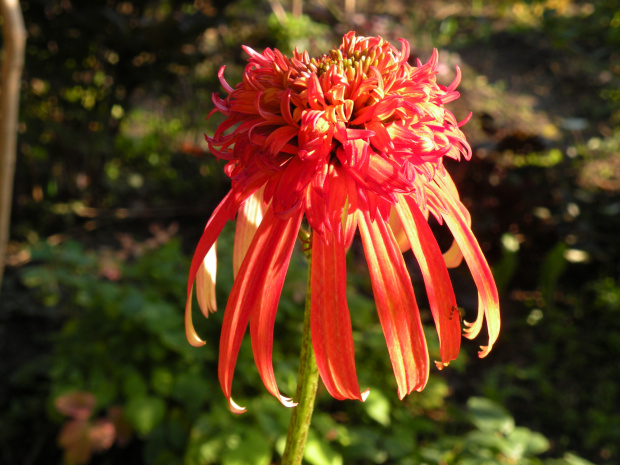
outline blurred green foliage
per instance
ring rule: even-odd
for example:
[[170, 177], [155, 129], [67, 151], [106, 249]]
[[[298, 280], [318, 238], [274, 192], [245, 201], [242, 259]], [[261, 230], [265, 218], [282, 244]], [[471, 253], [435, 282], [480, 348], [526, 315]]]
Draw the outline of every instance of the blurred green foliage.
[[[118, 281], [103, 279], [101, 257], [76, 242], [33, 250], [33, 258], [39, 265], [27, 267], [22, 274], [23, 283], [36, 291], [46, 306], [62, 306], [69, 315], [56, 338], [50, 362], [50, 403], [59, 396], [77, 390], [91, 392], [96, 398], [98, 412], [118, 405], [141, 443], [144, 464], [270, 464], [282, 451], [290, 412], [260, 387], [247, 345], [240, 355], [234, 389], [248, 396], [248, 413], [238, 417], [228, 412], [215, 376], [217, 371], [214, 347], [192, 348], [186, 343], [180, 310], [183, 301], [185, 273], [188, 264], [174, 239], [121, 265]], [[515, 427], [515, 420], [503, 407], [485, 398], [470, 397], [465, 411], [447, 401], [447, 382], [433, 374], [426, 390], [401, 403], [395, 396], [389, 360], [384, 351], [365, 345], [361, 328], [355, 335], [360, 340], [358, 351], [365, 361], [359, 372], [376, 365], [371, 393], [366, 403], [338, 403], [321, 391], [305, 456], [312, 465], [336, 465], [345, 463], [446, 464], [546, 464], [537, 456], [549, 449], [548, 439], [526, 427]], [[304, 261], [300, 252], [289, 274], [282, 307], [287, 319], [277, 324], [278, 374], [289, 391], [294, 389], [296, 351], [289, 349], [299, 345], [301, 305], [293, 303], [295, 289], [304, 286]], [[211, 347], [217, 339], [221, 315], [216, 314], [211, 321], [199, 325]], [[224, 264], [230, 261], [232, 227], [218, 243]], [[100, 463], [116, 463], [118, 449], [99, 459]], [[355, 301], [372, 310], [372, 299], [358, 295]], [[219, 287], [224, 295], [233, 283], [225, 278]], [[380, 332], [377, 322], [364, 331]]]

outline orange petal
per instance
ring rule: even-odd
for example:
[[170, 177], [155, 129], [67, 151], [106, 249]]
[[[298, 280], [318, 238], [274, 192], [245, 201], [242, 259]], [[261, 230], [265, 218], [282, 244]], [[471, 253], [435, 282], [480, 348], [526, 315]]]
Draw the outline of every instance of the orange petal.
[[443, 258], [447, 268], [455, 268], [459, 266], [463, 260], [463, 256], [457, 242], [453, 240], [451, 247], [447, 251], [443, 253]]
[[[442, 183], [452, 197], [456, 201], [460, 211], [468, 226], [471, 227], [471, 217], [468, 210], [465, 207], [459, 200], [459, 193], [452, 179], [446, 171], [443, 177], [441, 177]], [[456, 241], [453, 241], [451, 247], [443, 254], [445, 263], [448, 268], [455, 268], [459, 266], [463, 259], [463, 255]]]
[[273, 334], [273, 324], [283, 282], [303, 215], [301, 210], [290, 218], [284, 219], [275, 218], [272, 206], [267, 211], [257, 231], [239, 271], [238, 277], [234, 282], [225, 312], [221, 334], [218, 373], [221, 387], [233, 412], [240, 413], [245, 411], [231, 400], [232, 380], [239, 350], [250, 316], [252, 319], [252, 345], [258, 370], [268, 390], [284, 404], [290, 406], [290, 399], [280, 395], [276, 384], [271, 361]]
[[190, 269], [187, 292], [187, 297], [185, 309], [185, 332], [189, 343], [195, 347], [199, 347], [205, 344], [195, 331], [192, 320], [192, 293], [194, 281], [199, 269], [203, 262], [205, 257], [215, 242], [222, 230], [225, 224], [230, 218], [230, 208], [234, 206], [235, 202], [235, 193], [231, 190], [214, 211], [206, 226], [202, 236], [195, 250]]
[[216, 302], [216, 293], [215, 289], [217, 264], [216, 247], [216, 243], [214, 243], [203, 260], [198, 270], [196, 277], [196, 293], [199, 306], [204, 316], [208, 318], [209, 314], [216, 311], [217, 307]]
[[455, 359], [458, 355], [460, 346], [460, 318], [454, 314], [456, 308], [456, 301], [449, 275], [440, 250], [435, 238], [427, 222], [414, 199], [410, 196], [399, 195], [398, 202], [395, 207], [414, 254], [420, 266], [427, 292], [431, 309], [439, 337], [440, 345], [441, 360], [444, 365]]
[[414, 390], [422, 390], [427, 382], [429, 370], [428, 352], [411, 281], [404, 260], [393, 235], [381, 217], [377, 215], [373, 223], [367, 213], [359, 214], [358, 222], [369, 270], [379, 317], [385, 336], [398, 387], [398, 394], [401, 399]]
[[471, 230], [467, 220], [462, 213], [464, 206], [450, 195], [447, 189], [443, 188], [443, 176], [437, 176], [434, 181], [438, 184], [429, 183], [429, 191], [438, 201], [442, 202], [447, 211], [443, 216], [446, 223], [450, 229], [469, 267], [478, 290], [479, 299], [478, 314], [476, 320], [472, 323], [466, 323], [465, 336], [472, 339], [478, 335], [482, 326], [483, 317], [486, 317], [487, 327], [489, 335], [489, 342], [487, 346], [482, 347], [479, 356], [483, 357], [488, 354], [497, 339], [500, 327], [499, 300], [496, 285], [492, 273], [476, 239]]
[[185, 332], [189, 343], [196, 347], [200, 347], [206, 343], [198, 336], [195, 330], [192, 319], [192, 294], [194, 281], [207, 253], [212, 247], [227, 221], [233, 217], [242, 202], [264, 184], [264, 176], [258, 175], [248, 178], [242, 187], [236, 188], [234, 186], [216, 208], [212, 214], [205, 228], [194, 253], [190, 267], [187, 290], [187, 296], [185, 310]]
[[402, 224], [395, 207], [390, 209], [390, 214], [388, 223], [390, 227], [398, 245], [400, 251], [403, 253], [411, 248], [410, 243], [405, 230]]
[[314, 235], [312, 245], [311, 290], [311, 331], [318, 369], [322, 379], [329, 393], [336, 399], [354, 399], [363, 400], [356, 374], [351, 322], [346, 296], [346, 271], [345, 248], [342, 233], [334, 234], [326, 232], [329, 237]]
[[238, 212], [235, 233], [233, 256], [233, 276], [236, 277], [242, 262], [253, 239], [257, 229], [263, 218], [265, 207], [263, 200], [264, 186], [248, 197]]

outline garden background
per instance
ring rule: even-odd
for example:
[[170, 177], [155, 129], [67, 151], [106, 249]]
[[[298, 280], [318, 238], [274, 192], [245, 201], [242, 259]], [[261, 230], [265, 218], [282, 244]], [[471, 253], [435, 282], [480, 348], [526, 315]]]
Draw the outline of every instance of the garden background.
[[[209, 215], [229, 187], [220, 163], [208, 153], [203, 135], [213, 133], [219, 118], [204, 119], [212, 109], [211, 92], [222, 92], [216, 73], [225, 64], [228, 83], [238, 83], [246, 60], [241, 44], [260, 50], [274, 46], [287, 53], [296, 45], [316, 55], [333, 47], [347, 31], [410, 41], [413, 55], [426, 62], [434, 46], [440, 50], [439, 83], [450, 84], [457, 64], [462, 68], [461, 98], [449, 106], [459, 120], [474, 112], [464, 130], [475, 152], [471, 162], [446, 163], [473, 218], [473, 228], [493, 269], [500, 293], [503, 322], [499, 341], [487, 359], [476, 358], [477, 344], [464, 341], [460, 358], [441, 372], [433, 369], [427, 389], [399, 401], [359, 244], [349, 255], [349, 294], [360, 386], [372, 389], [367, 403], [334, 401], [321, 387], [305, 458], [311, 465], [366, 464], [483, 464], [608, 465], [620, 463], [620, 3], [613, 0], [374, 1], [366, 0], [265, 1], [181, 0], [26, 0], [21, 2], [28, 38], [20, 106], [18, 146], [8, 261], [0, 296], [0, 463], [10, 465], [78, 463], [173, 465], [278, 463], [290, 412], [266, 392], [257, 373], [248, 340], [242, 346], [234, 383], [235, 398], [249, 409], [242, 417], [230, 414], [217, 382], [217, 350], [223, 309], [231, 284], [232, 224], [219, 242], [218, 313], [196, 325], [208, 344], [200, 350], [187, 345], [183, 329], [183, 306], [189, 259]], [[278, 314], [274, 352], [275, 371], [284, 393], [294, 393], [306, 279], [304, 256], [299, 250], [291, 263]], [[476, 305], [475, 288], [464, 265], [451, 272], [459, 304], [470, 320]], [[408, 260], [425, 322], [432, 326], [422, 280], [412, 255]], [[447, 248], [449, 235], [435, 224], [440, 244]], [[427, 336], [436, 355], [438, 344], [431, 328]]]

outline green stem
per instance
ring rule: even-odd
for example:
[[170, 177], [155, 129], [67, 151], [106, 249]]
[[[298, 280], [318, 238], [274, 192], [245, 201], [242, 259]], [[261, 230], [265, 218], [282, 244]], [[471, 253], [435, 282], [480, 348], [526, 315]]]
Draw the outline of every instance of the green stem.
[[304, 251], [308, 259], [308, 277], [304, 316], [303, 330], [297, 390], [295, 398], [298, 405], [293, 408], [287, 436], [286, 445], [280, 465], [301, 465], [311, 420], [318, 383], [319, 375], [312, 345], [310, 325], [311, 289], [311, 243], [310, 236], [304, 231], [303, 236], [300, 231], [300, 237], [304, 243]]

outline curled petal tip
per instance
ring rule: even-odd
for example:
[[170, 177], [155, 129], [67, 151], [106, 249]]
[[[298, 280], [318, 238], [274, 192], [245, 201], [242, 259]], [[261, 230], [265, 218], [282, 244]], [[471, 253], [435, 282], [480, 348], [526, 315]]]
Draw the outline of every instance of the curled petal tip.
[[235, 403], [233, 399], [229, 397], [229, 408], [231, 412], [237, 414], [241, 414], [246, 412], [246, 408], [242, 407]]
[[469, 322], [465, 320], [463, 320], [463, 331], [466, 333], [472, 333], [476, 328], [476, 322]]
[[435, 361], [436, 366], [440, 371], [444, 369], [443, 368], [448, 366], [449, 364], [449, 362], [443, 363], [445, 362]]
[[479, 326], [478, 324], [477, 326], [475, 322], [468, 322], [464, 320], [463, 321], [463, 336], [469, 339], [474, 339], [478, 335], [480, 330]]
[[473, 114], [471, 111], [470, 111], [466, 118], [459, 122], [457, 124], [458, 127], [462, 127], [464, 125], [469, 122]]
[[295, 407], [299, 404], [297, 402], [293, 402], [292, 398], [287, 397], [283, 396], [280, 396], [280, 402], [286, 407], [290, 407], [288, 408]]
[[[185, 331], [187, 340], [189, 344], [195, 347], [199, 347], [203, 346], [207, 343], [199, 337], [193, 325], [192, 317], [192, 313], [191, 300], [187, 301], [185, 312]], [[191, 294], [189, 298], [191, 299]]]
[[191, 345], [194, 347], [201, 347], [205, 345], [207, 343], [199, 337], [194, 331], [193, 334], [191, 334], [186, 332], [186, 336], [189, 343]]
[[488, 345], [490, 346], [480, 346], [480, 350], [481, 349], [478, 353], [479, 358], [482, 358], [486, 357], [491, 350], [492, 349], [492, 345]]
[[362, 392], [361, 395], [361, 401], [364, 402], [365, 402], [370, 392], [370, 389], [368, 388]]

